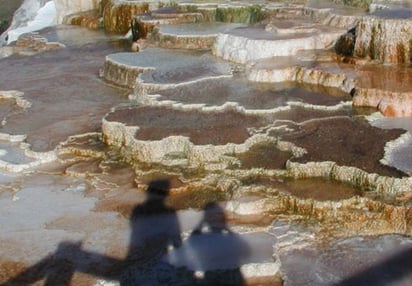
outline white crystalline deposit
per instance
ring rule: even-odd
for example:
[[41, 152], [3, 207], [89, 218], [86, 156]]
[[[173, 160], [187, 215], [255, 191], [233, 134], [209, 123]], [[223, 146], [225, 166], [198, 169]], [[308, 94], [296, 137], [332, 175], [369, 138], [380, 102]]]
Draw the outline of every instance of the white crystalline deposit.
[[[330, 48], [342, 34], [342, 31], [335, 30], [337, 31], [315, 33], [297, 37], [278, 38], [267, 33], [256, 31], [255, 35], [245, 36], [232, 33], [219, 33], [216, 40], [213, 52], [217, 56], [227, 60], [243, 64], [262, 59], [283, 56], [295, 56], [299, 51], [306, 50], [312, 50]], [[255, 32], [255, 31], [247, 31], [248, 34]], [[258, 37], [260, 33], [262, 37]]]
[[13, 21], [11, 26], [2, 36], [1, 43], [6, 42], [4, 43], [9, 44], [17, 40], [20, 35], [30, 32], [39, 30], [46, 27], [52, 26], [56, 24], [55, 17], [56, 19], [56, 8], [54, 2], [50, 1], [46, 3], [42, 3], [46, 1], [32, 0], [26, 0], [14, 15]]
[[5, 91], [1, 91], [0, 89], [0, 99], [11, 99], [15, 100], [17, 106], [21, 108], [30, 108], [31, 106], [31, 102], [30, 102], [23, 97], [24, 93], [19, 91], [13, 90]]

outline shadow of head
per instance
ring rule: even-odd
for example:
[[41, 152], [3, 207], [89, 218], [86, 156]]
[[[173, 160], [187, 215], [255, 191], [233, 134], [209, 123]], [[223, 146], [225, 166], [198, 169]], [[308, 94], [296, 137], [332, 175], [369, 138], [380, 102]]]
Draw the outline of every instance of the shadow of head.
[[164, 200], [169, 194], [170, 185], [170, 181], [167, 179], [158, 179], [160, 180], [155, 180], [150, 182], [148, 186], [147, 192], [148, 196], [148, 200]]
[[204, 224], [208, 227], [210, 231], [215, 232], [220, 232], [224, 230], [228, 230], [228, 228], [226, 224], [227, 222], [224, 210], [223, 209], [218, 203], [214, 202], [209, 202], [204, 208]]

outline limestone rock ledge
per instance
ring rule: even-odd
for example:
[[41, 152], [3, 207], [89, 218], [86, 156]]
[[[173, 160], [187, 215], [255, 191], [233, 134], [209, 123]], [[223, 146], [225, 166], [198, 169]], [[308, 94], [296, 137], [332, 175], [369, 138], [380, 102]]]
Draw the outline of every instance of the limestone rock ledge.
[[214, 54], [225, 59], [239, 63], [246, 63], [265, 58], [269, 58], [283, 56], [295, 56], [299, 51], [306, 50], [319, 50], [331, 48], [342, 35], [349, 29], [355, 27], [361, 16], [359, 15], [349, 15], [336, 13], [333, 9], [324, 9], [307, 6], [302, 7], [296, 6], [287, 7], [281, 6], [282, 7], [272, 8], [267, 7], [269, 18], [265, 20], [266, 25], [264, 30], [254, 29], [241, 29], [219, 34], [214, 47]]
[[300, 51], [305, 50], [324, 49], [332, 47], [337, 40], [345, 32], [339, 31], [334, 31], [295, 38], [283, 39], [278, 39], [269, 33], [249, 28], [244, 31], [235, 29], [236, 33], [231, 32], [218, 34], [213, 50], [214, 55], [233, 62], [244, 64], [261, 59], [282, 56], [291, 56], [295, 55]]
[[123, 34], [127, 33], [130, 28], [133, 16], [140, 14], [143, 14], [149, 11], [149, 5], [147, 2], [139, 1], [110, 0], [109, 0], [104, 4], [103, 11], [103, 17], [104, 27], [106, 31], [113, 32]]
[[168, 86], [172, 85], [204, 78], [213, 77], [227, 76], [232, 74], [230, 65], [219, 61], [203, 51], [169, 51], [164, 49], [155, 48], [147, 49], [138, 53], [120, 53], [107, 55], [105, 61], [101, 74], [105, 80], [129, 88], [136, 88], [136, 94], [152, 89], [157, 89], [149, 85], [163, 85]]
[[[295, 61], [286, 65], [281, 63], [283, 59], [279, 58], [280, 59], [274, 59], [270, 62], [266, 61], [252, 66], [248, 71], [248, 78], [250, 81], [261, 82], [270, 82], [274, 83], [287, 82], [294, 82], [304, 84], [311, 84], [320, 85], [326, 87], [337, 88], [349, 94], [355, 87], [355, 78], [353, 74], [340, 68], [337, 64], [329, 63], [324, 63], [314, 64], [318, 66], [312, 67], [308, 66], [308, 63]], [[278, 60], [281, 64], [277, 63]]]
[[395, 140], [388, 142], [385, 147], [385, 153], [384, 158], [381, 159], [380, 162], [385, 165], [394, 166], [398, 169], [402, 170], [408, 174], [412, 177], [412, 154], [411, 150], [412, 146], [412, 133], [409, 132], [402, 135], [402, 136]]
[[42, 52], [54, 50], [66, 47], [62, 44], [57, 42], [50, 42], [44, 37], [35, 32], [31, 32], [23, 35], [19, 37], [15, 44], [4, 47], [0, 47], [0, 58], [4, 57], [8, 57], [15, 54], [26, 56], [31, 56]]
[[54, 0], [54, 1], [56, 8], [57, 13], [56, 18], [58, 24], [64, 23], [63, 22], [64, 18], [68, 15], [75, 14], [82, 12], [93, 10], [98, 10], [99, 8], [99, 0]]
[[154, 40], [158, 42], [159, 47], [163, 48], [182, 49], [211, 49], [215, 42], [217, 36], [219, 32], [232, 29], [241, 26], [240, 24], [222, 23], [191, 23], [189, 24], [176, 24], [160, 26], [152, 38]]
[[356, 87], [353, 99], [353, 106], [367, 106], [376, 108], [384, 115], [388, 117], [408, 117], [412, 116], [412, 96], [410, 84], [412, 77], [412, 70], [408, 67], [394, 66], [380, 67], [380, 68], [375, 65], [366, 65], [357, 69], [358, 75], [356, 81]]
[[412, 10], [409, 8], [410, 13], [408, 18], [397, 19], [395, 15], [393, 18], [374, 16], [363, 17], [356, 29], [356, 39], [354, 51], [354, 56], [365, 58], [365, 57], [385, 63], [400, 64], [407, 64], [411, 63], [412, 59]]
[[[30, 149], [31, 145], [24, 142], [27, 136], [23, 135], [12, 135], [4, 133], [0, 133], [0, 140], [2, 140], [2, 147], [0, 150], [0, 169], [7, 172], [16, 173], [20, 173], [31, 170], [31, 168], [39, 166], [43, 164], [51, 162], [56, 160], [57, 158], [56, 154], [54, 150], [46, 152], [36, 152]], [[9, 159], [8, 153], [12, 154]]]
[[10, 99], [14, 100], [17, 106], [23, 109], [26, 109], [31, 107], [31, 102], [23, 98], [24, 93], [19, 91], [11, 90], [8, 91], [0, 91], [0, 99]]
[[282, 214], [286, 214], [319, 220], [326, 228], [332, 224], [335, 234], [349, 233], [366, 235], [371, 234], [381, 234], [396, 233], [406, 235], [412, 234], [412, 214], [410, 209], [406, 206], [399, 206], [388, 204], [365, 197], [355, 196], [351, 198], [337, 201], [330, 200], [326, 201], [318, 201], [314, 199], [306, 199], [283, 193], [275, 189], [270, 192], [266, 188], [267, 193], [266, 197], [247, 202], [235, 201], [229, 201], [226, 206], [226, 210], [241, 215], [255, 215], [274, 216]]
[[135, 139], [135, 135], [139, 128], [137, 127], [130, 127], [118, 122], [110, 122], [104, 119], [102, 127], [105, 142], [110, 145], [122, 148], [122, 155], [131, 163], [160, 164], [168, 166], [178, 165], [188, 167], [203, 168], [209, 170], [222, 170], [235, 163], [234, 158], [226, 155], [231, 154], [244, 153], [253, 145], [263, 142], [267, 142], [274, 139], [266, 136], [258, 135], [253, 136], [248, 139], [242, 144], [235, 144], [231, 143], [224, 145], [217, 146], [211, 145], [196, 145], [191, 142], [188, 137], [180, 136], [172, 136], [156, 141], [147, 141]]
[[288, 161], [286, 167], [288, 174], [295, 179], [317, 177], [329, 178], [340, 182], [344, 182], [369, 191], [374, 191], [389, 194], [398, 194], [412, 191], [412, 184], [408, 178], [396, 178], [378, 175], [378, 174], [366, 172], [356, 167], [340, 166], [333, 162], [319, 162], [299, 163]]
[[384, 116], [391, 117], [412, 117], [412, 92], [399, 92], [387, 90], [372, 89], [361, 88], [357, 88], [355, 94], [353, 98], [353, 106], [367, 106], [376, 107]]
[[112, 83], [129, 88], [134, 88], [136, 85], [136, 81], [139, 75], [146, 71], [154, 69], [150, 67], [135, 67], [127, 65], [108, 56], [107, 56], [102, 70], [101, 71], [101, 76], [106, 80]]

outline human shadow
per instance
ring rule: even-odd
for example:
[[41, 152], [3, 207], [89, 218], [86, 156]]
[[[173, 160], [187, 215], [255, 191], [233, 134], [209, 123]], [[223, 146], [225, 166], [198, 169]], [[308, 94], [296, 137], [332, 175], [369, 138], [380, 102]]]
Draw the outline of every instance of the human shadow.
[[76, 266], [72, 259], [70, 259], [73, 253], [77, 252], [77, 249], [80, 249], [80, 243], [62, 242], [59, 245], [56, 251], [52, 254], [47, 256], [31, 267], [23, 271], [18, 275], [5, 282], [0, 286], [25, 285], [30, 285], [39, 281], [44, 280], [44, 285], [50, 286], [55, 285], [70, 285], [70, 282], [75, 271]]
[[121, 285], [177, 285], [181, 286], [202, 285], [236, 285], [241, 286], [246, 284], [239, 267], [249, 255], [249, 248], [245, 242], [228, 228], [224, 211], [217, 203], [210, 203], [205, 206], [203, 217], [187, 239], [182, 242], [180, 224], [175, 210], [167, 206], [165, 201], [169, 194], [170, 184], [168, 180], [151, 181], [147, 190], [147, 199], [141, 204], [136, 206], [133, 210], [130, 217], [130, 226], [131, 230], [128, 251], [124, 259], [115, 258], [95, 252], [82, 249], [81, 242], [63, 242], [59, 244], [57, 251], [50, 255], [6, 282], [0, 286], [23, 285], [30, 285], [36, 282], [44, 281], [44, 285], [57, 285], [66, 286], [71, 285], [73, 276], [77, 272], [85, 273], [98, 278], [117, 282]]
[[193, 271], [193, 285], [236, 285], [240, 286], [245, 285], [245, 281], [241, 272], [240, 267], [243, 263], [250, 255], [250, 250], [246, 242], [242, 240], [240, 236], [231, 231], [227, 225], [225, 215], [223, 209], [215, 202], [210, 202], [204, 208], [204, 215], [202, 219], [192, 232], [188, 239], [184, 241], [181, 247], [169, 253], [167, 259], [170, 264], [184, 265]]
[[167, 280], [172, 281], [176, 280], [174, 273], [177, 270], [161, 261], [161, 258], [171, 250], [180, 247], [182, 243], [180, 224], [174, 209], [166, 205], [165, 200], [169, 194], [170, 184], [169, 180], [157, 180], [150, 182], [147, 192], [147, 198], [144, 203], [135, 207], [132, 212], [130, 219], [131, 234], [128, 253], [123, 264], [122, 274], [119, 280], [121, 285], [156, 285], [160, 283], [158, 275], [155, 272], [160, 269], [163, 275], [162, 280]]
[[61, 242], [56, 251], [2, 284], [0, 286], [27, 285], [43, 280], [45, 285], [69, 285], [75, 272], [86, 273], [100, 278], [119, 281], [121, 285], [156, 285], [160, 283], [150, 280], [158, 280], [155, 270], [161, 268], [163, 272], [172, 276], [174, 269], [170, 267], [166, 267], [160, 259], [168, 250], [181, 246], [180, 226], [174, 209], [166, 206], [165, 201], [169, 194], [170, 184], [168, 180], [156, 180], [149, 183], [146, 201], [134, 208], [130, 217], [131, 233], [127, 256], [122, 260], [98, 253], [81, 249], [81, 242]]
[[412, 285], [412, 249], [410, 246], [409, 248], [401, 251], [383, 261], [345, 279], [334, 285], [337, 286], [367, 286], [371, 285], [376, 286], [401, 285]]
[[135, 207], [132, 212], [130, 219], [131, 234], [129, 248], [126, 260], [129, 262], [135, 262], [140, 264], [144, 264], [146, 259], [150, 258], [151, 261], [154, 258], [158, 259], [170, 249], [175, 248], [180, 246], [182, 242], [180, 235], [180, 226], [174, 209], [165, 205], [165, 200], [169, 194], [170, 184], [168, 180], [158, 180], [150, 182], [147, 192], [147, 200], [142, 204]]

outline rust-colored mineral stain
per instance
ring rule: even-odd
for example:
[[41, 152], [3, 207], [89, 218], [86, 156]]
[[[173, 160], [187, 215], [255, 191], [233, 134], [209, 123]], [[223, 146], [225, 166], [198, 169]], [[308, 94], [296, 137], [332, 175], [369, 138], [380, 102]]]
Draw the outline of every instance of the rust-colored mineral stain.
[[184, 186], [184, 184], [179, 178], [177, 175], [172, 175], [164, 174], [159, 172], [155, 172], [155, 173], [148, 174], [143, 176], [141, 176], [135, 179], [137, 186], [142, 185], [149, 185], [151, 181], [167, 180], [169, 183], [170, 190], [171, 189], [179, 188]]
[[361, 195], [361, 190], [352, 186], [351, 185], [325, 179], [317, 178], [313, 178], [309, 179], [305, 179], [293, 180], [286, 181], [284, 185], [286, 192], [297, 197], [301, 198], [308, 199], [312, 198], [318, 201], [337, 201], [347, 199], [357, 195]]
[[359, 75], [357, 78], [358, 86], [364, 88], [370, 88], [393, 91], [394, 92], [408, 92], [411, 90], [412, 74], [412, 69], [407, 67], [399, 66], [389, 66], [385, 67], [373, 65], [368, 65], [366, 66], [362, 66], [358, 71]]
[[0, 118], [5, 118], [10, 115], [14, 113], [18, 112], [22, 110], [21, 108], [17, 106], [14, 100], [0, 98]]
[[124, 123], [130, 126], [137, 126], [141, 129], [137, 132], [136, 138], [140, 140], [159, 140], [171, 136], [184, 136], [189, 137], [191, 142], [198, 145], [204, 145], [208, 144], [221, 145], [232, 143], [240, 144], [250, 137], [247, 128], [263, 126], [268, 123], [267, 118], [256, 116], [248, 116], [232, 110], [228, 110], [221, 112], [212, 112], [184, 111], [161, 107], [136, 107], [138, 108], [122, 109], [110, 114], [106, 119], [110, 121], [116, 121]]
[[[9, 261], [0, 260], [0, 283], [5, 283], [10, 277], [14, 277], [18, 275], [20, 273], [28, 268], [25, 264], [21, 262]], [[22, 284], [25, 281], [21, 281]]]
[[346, 183], [336, 181], [325, 178], [316, 178], [294, 179], [278, 179], [274, 178], [258, 177], [248, 181], [246, 183], [260, 184], [266, 186], [277, 189], [280, 193], [294, 196], [303, 199], [313, 199], [317, 201], [338, 201], [350, 198], [356, 196], [364, 196], [361, 189]]
[[381, 175], [399, 177], [405, 174], [392, 168], [383, 165], [378, 161], [384, 157], [384, 148], [387, 142], [397, 138], [406, 131], [397, 129], [385, 130], [370, 126], [367, 122], [353, 120], [349, 118], [331, 119], [314, 121], [301, 125], [299, 131], [281, 136], [283, 140], [292, 142], [298, 146], [306, 149], [307, 153], [302, 157], [294, 160], [302, 163], [313, 161], [319, 162], [324, 161], [333, 161], [342, 166], [351, 166], [356, 167], [371, 173], [377, 173]]

